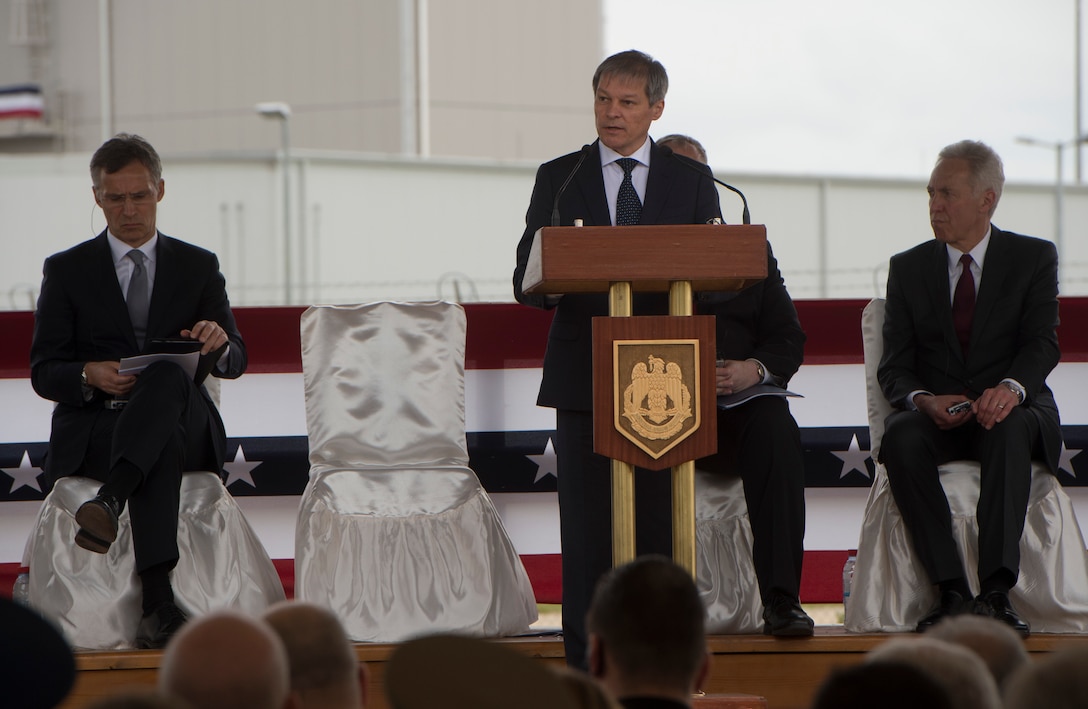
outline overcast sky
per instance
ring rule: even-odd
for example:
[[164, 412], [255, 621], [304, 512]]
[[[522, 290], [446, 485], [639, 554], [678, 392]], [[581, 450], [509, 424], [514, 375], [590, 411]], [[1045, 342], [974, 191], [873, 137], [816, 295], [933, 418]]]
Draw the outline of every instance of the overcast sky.
[[[1004, 159], [1007, 180], [1052, 183], [1056, 172], [1055, 150], [1016, 144], [1016, 136], [1029, 136], [1050, 142], [1072, 140], [1075, 130], [1074, 102], [1075, 4], [1078, 0], [822, 0], [605, 0], [605, 52], [638, 48], [660, 59], [671, 76], [665, 111], [650, 133], [656, 137], [672, 132], [690, 133], [701, 140], [718, 172], [759, 172], [927, 178], [939, 148], [963, 138], [980, 139], [994, 147]], [[1065, 150], [1065, 180], [1073, 180], [1074, 150]], [[1088, 181], [1088, 150], [1084, 151], [1082, 174]]]

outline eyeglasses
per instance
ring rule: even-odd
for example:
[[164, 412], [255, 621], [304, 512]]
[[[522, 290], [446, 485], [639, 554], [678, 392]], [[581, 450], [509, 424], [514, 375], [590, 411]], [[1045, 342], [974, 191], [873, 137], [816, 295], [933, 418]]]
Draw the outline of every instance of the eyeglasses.
[[99, 200], [104, 206], [111, 207], [121, 207], [128, 201], [137, 206], [143, 206], [155, 202], [157, 197], [156, 193], [149, 190], [130, 193], [100, 193], [98, 196]]

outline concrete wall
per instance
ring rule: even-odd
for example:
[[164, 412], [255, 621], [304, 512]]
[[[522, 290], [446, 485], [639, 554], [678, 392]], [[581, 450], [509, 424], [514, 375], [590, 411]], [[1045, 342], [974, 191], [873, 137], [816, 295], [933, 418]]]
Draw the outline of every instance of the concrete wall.
[[[164, 232], [214, 250], [220, 255], [233, 303], [241, 305], [284, 304], [284, 262], [289, 252], [292, 300], [295, 304], [393, 299], [418, 300], [441, 298], [471, 301], [510, 301], [515, 246], [524, 228], [524, 215], [532, 188], [535, 164], [520, 162], [425, 160], [304, 151], [292, 161], [291, 248], [283, 246], [282, 163], [272, 156], [235, 159], [164, 155], [167, 191], [159, 212], [159, 227]], [[932, 236], [927, 221], [925, 182], [786, 176], [718, 174], [747, 193], [754, 223], [764, 223], [794, 298], [866, 297], [883, 294], [888, 256]], [[57, 156], [19, 156], [0, 159], [0, 209], [6, 227], [0, 238], [0, 309], [32, 309], [45, 257], [100, 232], [105, 222], [92, 200], [86, 153]], [[1065, 295], [1088, 295], [1088, 242], [1082, 237], [1088, 218], [1088, 188], [1070, 186], [1065, 193], [1061, 291]], [[1009, 184], [994, 219], [1002, 228], [1053, 239], [1054, 195], [1046, 186]], [[740, 222], [740, 200], [722, 190], [723, 210], [729, 223]]]

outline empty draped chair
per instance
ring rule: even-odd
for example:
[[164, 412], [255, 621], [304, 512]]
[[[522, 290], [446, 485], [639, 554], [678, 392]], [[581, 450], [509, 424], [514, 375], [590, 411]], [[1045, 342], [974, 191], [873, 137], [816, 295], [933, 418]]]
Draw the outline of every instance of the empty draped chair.
[[[1010, 593], [1010, 601], [1034, 632], [1081, 633], [1088, 631], [1088, 553], [1071, 502], [1056, 477], [1039, 462], [1032, 466], [1032, 483], [1025, 527], [1020, 543], [1021, 555], [1019, 580]], [[845, 612], [845, 628], [853, 632], [911, 631], [936, 601], [937, 594], [913, 549], [911, 539], [894, 500], [884, 466], [878, 463], [862, 522], [850, 599]], [[978, 530], [975, 512], [979, 496], [979, 463], [965, 460], [940, 465], [940, 478], [951, 509], [954, 534], [973, 594], [977, 594]], [[893, 411], [877, 381], [876, 374], [883, 346], [884, 299], [873, 299], [863, 311], [862, 324], [871, 455], [878, 459], [885, 418]]]
[[463, 308], [452, 303], [385, 303], [311, 307], [300, 318], [311, 471], [301, 500], [296, 531], [296, 597], [330, 608], [339, 616], [352, 640], [393, 643], [422, 633], [445, 631], [492, 637], [524, 633], [538, 617], [530, 581], [491, 501], [468, 464], [465, 424], [464, 368], [466, 319]]
[[[58, 624], [70, 644], [81, 649], [133, 649], [141, 612], [142, 589], [135, 567], [128, 507], [120, 515], [117, 539], [105, 555], [90, 553], [72, 543], [78, 528], [73, 517], [81, 504], [95, 495], [102, 482], [82, 476], [69, 476], [59, 479], [44, 500], [24, 553], [23, 564], [29, 568], [29, 603]], [[178, 529], [179, 562], [170, 575], [177, 603], [194, 615], [228, 607], [255, 614], [285, 597], [280, 579], [263, 545], [216, 472], [196, 471], [182, 475]], [[217, 399], [218, 380], [209, 378], [208, 387]]]
[[742, 481], [739, 476], [721, 476], [697, 469], [695, 478], [696, 494], [696, 538], [697, 586], [707, 609], [707, 632], [711, 634], [761, 634], [764, 623], [762, 617], [763, 607], [752, 556], [753, 539]]

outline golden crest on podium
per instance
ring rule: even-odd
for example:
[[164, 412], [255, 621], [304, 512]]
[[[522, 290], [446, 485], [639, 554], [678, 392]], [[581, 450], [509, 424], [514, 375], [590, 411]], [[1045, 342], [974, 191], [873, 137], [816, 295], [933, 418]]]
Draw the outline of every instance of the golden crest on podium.
[[613, 340], [615, 410], [614, 425], [620, 433], [651, 457], [657, 459], [696, 431], [700, 424], [699, 379], [699, 339], [670, 340]]

